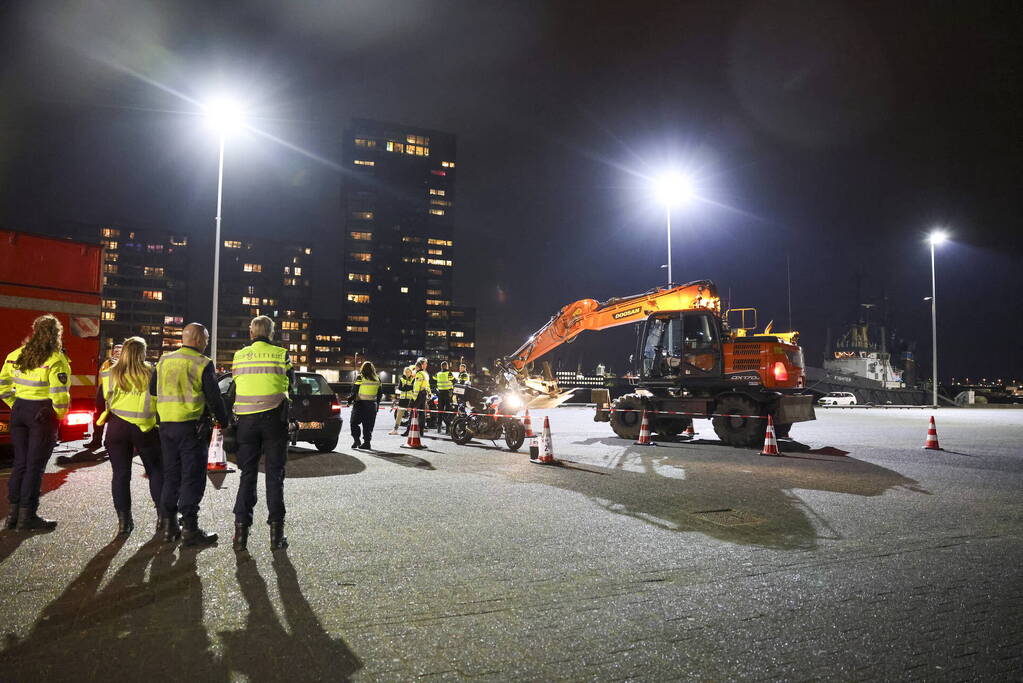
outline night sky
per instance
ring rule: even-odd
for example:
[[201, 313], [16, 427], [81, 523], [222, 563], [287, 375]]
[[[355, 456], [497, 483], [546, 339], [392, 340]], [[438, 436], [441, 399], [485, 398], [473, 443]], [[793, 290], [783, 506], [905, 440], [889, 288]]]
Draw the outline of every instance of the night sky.
[[[1023, 245], [1019, 181], [1023, 176], [1023, 6], [1017, 3], [667, 2], [522, 2], [377, 0], [298, 2], [7, 2], [0, 37], [0, 225], [34, 231], [62, 219], [189, 231], [196, 245], [210, 242], [215, 206], [217, 149], [195, 103], [225, 89], [245, 102], [255, 129], [229, 141], [225, 182], [224, 232], [309, 240], [339, 230], [340, 137], [345, 121], [353, 115], [448, 131], [458, 135], [455, 303], [477, 306], [479, 360], [511, 352], [558, 308], [581, 297], [602, 299], [647, 290], [665, 278], [665, 217], [650, 191], [650, 178], [669, 166], [695, 174], [701, 199], [672, 215], [675, 280], [714, 279], [735, 306], [752, 306], [787, 329], [786, 259], [791, 263], [792, 319], [811, 363], [819, 366], [826, 331], [856, 317], [859, 303], [887, 304], [889, 320], [903, 338], [918, 342], [918, 362], [930, 363], [929, 252], [924, 236], [933, 225], [945, 226], [954, 239], [937, 251], [941, 377], [1023, 377]], [[590, 371], [600, 359], [621, 372], [634, 335], [627, 329], [581, 340], [554, 357]]]

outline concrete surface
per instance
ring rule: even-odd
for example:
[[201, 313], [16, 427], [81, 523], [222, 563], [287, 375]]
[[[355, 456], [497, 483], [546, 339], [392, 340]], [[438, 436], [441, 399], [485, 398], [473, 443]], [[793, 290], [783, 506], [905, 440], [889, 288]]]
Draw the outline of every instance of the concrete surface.
[[[929, 411], [818, 411], [818, 422], [795, 425], [785, 458], [769, 458], [718, 443], [708, 421], [696, 421], [697, 440], [642, 449], [616, 438], [583, 407], [550, 410], [556, 454], [570, 463], [558, 468], [539, 466], [488, 442], [462, 447], [430, 434], [425, 451], [403, 450], [382, 415], [371, 454], [342, 447], [334, 454], [316, 454], [302, 444], [291, 453], [287, 486], [289, 550], [272, 555], [265, 525], [254, 526], [249, 553], [236, 557], [229, 540], [237, 473], [212, 477], [201, 514], [205, 528], [222, 534], [221, 546], [199, 552], [153, 541], [140, 464], [133, 484], [138, 528], [126, 541], [111, 541], [116, 524], [109, 495], [110, 468], [107, 463], [48, 469], [41, 512], [62, 522], [48, 534], [0, 533], [0, 680], [406, 680], [410, 678], [507, 680], [830, 679], [1020, 680], [1023, 665], [1023, 412], [943, 409], [936, 412], [942, 452], [923, 451]], [[266, 515], [261, 490], [257, 518]]]

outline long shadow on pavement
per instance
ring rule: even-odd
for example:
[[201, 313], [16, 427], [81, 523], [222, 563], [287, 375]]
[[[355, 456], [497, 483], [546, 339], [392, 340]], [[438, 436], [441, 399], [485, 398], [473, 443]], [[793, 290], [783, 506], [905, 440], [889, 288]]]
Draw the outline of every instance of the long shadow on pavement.
[[238, 556], [236, 577], [248, 607], [245, 630], [220, 632], [220, 637], [224, 644], [224, 664], [231, 673], [241, 673], [250, 681], [307, 680], [347, 680], [362, 667], [361, 662], [342, 639], [334, 639], [326, 632], [301, 590], [294, 567], [285, 553], [279, 551], [273, 555], [273, 567], [277, 576], [277, 586], [284, 614], [283, 621], [272, 606], [266, 582], [260, 574], [255, 560], [243, 554]]

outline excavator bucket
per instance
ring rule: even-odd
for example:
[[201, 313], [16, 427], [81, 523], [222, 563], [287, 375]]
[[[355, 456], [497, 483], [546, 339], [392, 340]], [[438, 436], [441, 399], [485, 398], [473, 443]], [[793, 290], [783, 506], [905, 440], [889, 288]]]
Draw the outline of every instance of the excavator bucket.
[[558, 394], [550, 395], [546, 394], [532, 397], [527, 403], [527, 407], [533, 410], [541, 410], [554, 408], [560, 406], [572, 397], [575, 393], [575, 389], [571, 389]]

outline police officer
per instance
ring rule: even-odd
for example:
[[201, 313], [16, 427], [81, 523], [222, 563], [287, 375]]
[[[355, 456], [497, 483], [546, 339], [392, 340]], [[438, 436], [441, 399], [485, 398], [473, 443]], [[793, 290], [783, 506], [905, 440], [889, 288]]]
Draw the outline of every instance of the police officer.
[[250, 321], [249, 332], [252, 343], [235, 353], [232, 366], [234, 403], [234, 412], [237, 417], [238, 464], [241, 474], [234, 508], [235, 524], [233, 547], [240, 551], [246, 548], [257, 497], [256, 489], [260, 457], [265, 456], [266, 495], [271, 549], [276, 550], [288, 547], [284, 533], [285, 508], [284, 485], [288, 440], [289, 388], [293, 378], [293, 371], [286, 349], [271, 343], [274, 332], [274, 323], [269, 317], [259, 316]]
[[392, 435], [397, 435], [405, 412], [410, 409], [413, 401], [413, 394], [414, 370], [413, 366], [406, 366], [403, 370], [396, 387], [396, 391], [398, 402], [395, 411], [395, 419], [394, 428], [388, 433]]
[[109, 456], [112, 469], [111, 487], [114, 506], [118, 519], [118, 535], [129, 535], [134, 527], [131, 511], [130, 479], [134, 452], [139, 452], [148, 480], [150, 494], [157, 511], [157, 534], [162, 529], [164, 522], [160, 505], [163, 481], [159, 432], [157, 428], [157, 412], [156, 399], [149, 390], [153, 368], [146, 361], [146, 342], [140, 337], [131, 337], [125, 341], [118, 361], [101, 374], [104, 405], [97, 407], [103, 412], [97, 422], [100, 428], [106, 424], [104, 445]]
[[450, 424], [452, 417], [451, 413], [453, 405], [452, 402], [452, 395], [454, 384], [454, 375], [449, 370], [449, 365], [447, 361], [441, 362], [441, 370], [435, 374], [435, 379], [439, 402], [438, 408], [439, 414], [437, 422], [438, 432], [443, 432], [450, 428]]
[[459, 367], [459, 372], [457, 378], [457, 382], [464, 384], [470, 384], [471, 380], [470, 374], [468, 373], [466, 364], [462, 363]]
[[59, 422], [67, 414], [70, 403], [69, 385], [70, 377], [69, 361], [62, 350], [62, 325], [54, 316], [47, 314], [34, 319], [32, 333], [23, 346], [8, 354], [0, 371], [0, 396], [11, 408], [10, 429], [14, 450], [14, 460], [8, 483], [9, 512], [4, 528], [23, 530], [53, 530], [58, 524], [37, 515], [43, 474], [56, 441]]
[[[362, 364], [360, 372], [353, 386], [353, 391], [349, 399], [352, 409], [350, 420], [350, 427], [353, 438], [353, 448], [371, 449], [371, 439], [381, 396], [380, 390], [381, 382], [372, 363], [367, 361]], [[362, 430], [362, 442], [360, 447], [360, 426]]]
[[[421, 426], [424, 420], [425, 410], [431, 389], [430, 382], [430, 376], [427, 370], [427, 361], [424, 357], [419, 357], [416, 362], [412, 388], [413, 400], [412, 406], [414, 419], [417, 413], [420, 421]], [[411, 420], [409, 426], [402, 435], [407, 436], [411, 427]]]
[[[157, 400], [164, 480], [161, 495], [164, 541], [171, 542], [180, 537], [185, 545], [211, 545], [217, 541], [217, 534], [208, 534], [198, 526], [198, 514], [205, 489], [209, 442], [208, 422], [204, 413], [211, 412], [217, 423], [226, 426], [228, 417], [217, 384], [212, 360], [204, 354], [210, 336], [204, 325], [189, 322], [182, 330], [182, 346], [177, 350], [163, 355], [159, 360], [150, 382], [150, 392]], [[179, 527], [178, 512], [181, 516]]]
[[[110, 369], [115, 365], [123, 348], [123, 344], [117, 344], [112, 347], [109, 357], [100, 365], [100, 381], [97, 392], [97, 410], [99, 415], [106, 410], [102, 379], [109, 374]], [[105, 424], [96, 423], [94, 427], [92, 436], [89, 442], [85, 443], [82, 448], [88, 451], [99, 449], [104, 443], [104, 432]], [[65, 461], [80, 461], [90, 459], [86, 453], [78, 458], [66, 458]], [[58, 459], [59, 464], [62, 459]], [[94, 455], [91, 459], [95, 459]]]

